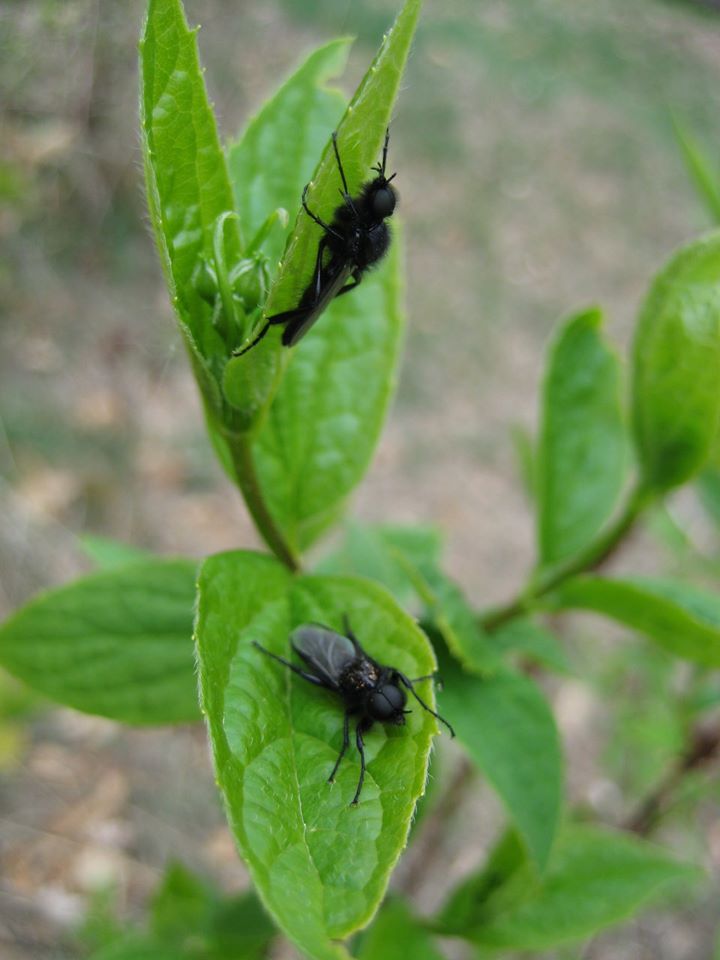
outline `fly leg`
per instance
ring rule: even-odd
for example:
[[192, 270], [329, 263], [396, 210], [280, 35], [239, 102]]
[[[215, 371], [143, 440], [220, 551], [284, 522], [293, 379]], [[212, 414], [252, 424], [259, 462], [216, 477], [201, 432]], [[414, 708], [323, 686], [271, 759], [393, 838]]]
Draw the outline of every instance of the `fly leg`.
[[360, 765], [361, 763], [360, 775], [356, 791], [353, 799], [350, 805], [357, 806], [365, 777], [366, 761], [365, 763], [364, 743], [362, 735], [363, 731], [363, 722], [361, 719], [356, 726], [356, 744], [360, 757]]
[[309, 184], [306, 184], [303, 191], [301, 203], [303, 208], [308, 216], [316, 223], [327, 233], [342, 239], [341, 235], [328, 224], [310, 210], [306, 202], [306, 198], [309, 187]]
[[345, 634], [351, 641], [358, 655], [365, 657], [366, 655], [351, 627], [348, 615], [345, 613], [343, 616], [343, 623]]
[[[319, 297], [322, 287], [323, 271], [322, 264], [323, 256], [327, 245], [327, 241], [324, 236], [319, 243], [315, 266], [312, 279], [308, 289], [315, 289], [315, 301], [309, 305], [295, 308], [272, 316], [267, 319], [265, 324], [256, 337], [247, 346], [233, 352], [233, 356], [241, 356], [258, 344], [264, 337], [271, 326], [286, 324], [299, 318], [304, 318], [310, 310], [312, 310]], [[284, 338], [282, 344], [287, 345]]]
[[315, 304], [319, 300], [322, 288], [322, 278], [323, 274], [322, 261], [323, 255], [327, 245], [327, 240], [324, 236], [319, 243], [312, 283], [315, 290]]
[[344, 716], [343, 739], [343, 744], [332, 771], [328, 779], [328, 783], [333, 783], [335, 779], [335, 776], [345, 753], [349, 745], [349, 724], [350, 716], [349, 711], [346, 711]]
[[441, 690], [443, 687], [443, 682], [440, 673], [436, 672], [431, 674], [419, 677], [413, 678], [409, 681], [413, 684], [426, 680], [432, 680], [436, 684], [437, 688]]
[[337, 144], [337, 132], [333, 132], [332, 137], [332, 143], [343, 186], [343, 188], [340, 192], [346, 204], [356, 217], [358, 216], [357, 211], [352, 198], [349, 192], [348, 186], [342, 165]]
[[314, 290], [314, 298], [312, 302], [272, 316], [267, 321], [268, 325], [282, 324], [305, 316], [314, 309], [320, 296], [323, 284], [323, 269], [322, 260], [327, 245], [327, 241], [324, 236], [319, 243], [313, 275], [304, 295], [303, 300], [310, 290]]
[[270, 321], [267, 321], [258, 334], [250, 343], [250, 344], [240, 349], [233, 350], [232, 355], [234, 357], [240, 356], [246, 353], [258, 344], [266, 335], [271, 325]]
[[411, 681], [403, 674], [398, 671], [397, 675], [400, 681], [412, 694], [424, 709], [447, 727], [452, 737], [454, 737], [455, 733], [453, 727], [440, 715], [429, 707], [419, 696], [414, 689]]
[[317, 686], [327, 688], [321, 679], [314, 675], [304, 671], [284, 658], [278, 655], [273, 653], [254, 641], [253, 645], [264, 653], [282, 664], [288, 668], [293, 672], [307, 681]]
[[352, 281], [344, 285], [335, 296], [340, 296], [356, 288], [360, 283], [362, 278], [362, 274], [360, 270], [353, 271]]
[[[388, 127], [386, 131], [382, 155], [382, 162], [372, 168], [377, 171], [381, 178], [385, 178], [386, 167], [390, 132]], [[394, 172], [390, 177], [386, 178], [385, 182], [388, 183], [395, 178], [396, 174]]]

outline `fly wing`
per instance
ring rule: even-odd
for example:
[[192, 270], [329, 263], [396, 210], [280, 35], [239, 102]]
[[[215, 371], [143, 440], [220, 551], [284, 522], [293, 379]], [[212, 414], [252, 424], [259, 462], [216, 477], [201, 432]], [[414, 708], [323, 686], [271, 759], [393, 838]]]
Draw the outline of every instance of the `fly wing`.
[[306, 334], [340, 291], [352, 274], [353, 264], [350, 262], [343, 266], [323, 284], [319, 292], [317, 300], [313, 305], [302, 311], [298, 309], [297, 316], [288, 323], [283, 334], [282, 341], [285, 346], [293, 346]]
[[344, 669], [358, 656], [350, 640], [327, 627], [314, 624], [305, 624], [296, 628], [292, 633], [290, 639], [292, 647], [305, 662], [313, 673], [330, 687], [337, 688], [339, 678]]

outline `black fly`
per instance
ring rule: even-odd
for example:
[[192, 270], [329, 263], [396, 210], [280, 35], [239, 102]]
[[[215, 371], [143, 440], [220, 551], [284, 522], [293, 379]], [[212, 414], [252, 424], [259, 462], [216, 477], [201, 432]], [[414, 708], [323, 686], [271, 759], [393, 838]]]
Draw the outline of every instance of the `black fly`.
[[381, 665], [364, 651], [345, 618], [346, 637], [321, 624], [306, 624], [295, 628], [290, 637], [291, 645], [308, 669], [304, 670], [256, 643], [256, 647], [312, 684], [333, 691], [341, 697], [345, 706], [343, 743], [328, 782], [332, 783], [341, 761], [349, 745], [350, 716], [358, 715], [355, 737], [361, 763], [360, 776], [352, 804], [356, 806], [362, 789], [365, 773], [365, 761], [363, 735], [376, 721], [401, 725], [405, 724], [406, 689], [410, 692], [424, 709], [441, 721], [454, 737], [454, 731], [450, 724], [428, 706], [415, 692], [412, 684], [432, 677], [422, 677], [411, 680], [394, 667]]
[[357, 197], [350, 196], [337, 145], [337, 134], [333, 132], [332, 141], [342, 184], [341, 195], [344, 202], [335, 209], [331, 223], [327, 224], [307, 207], [306, 198], [309, 185], [303, 190], [302, 205], [307, 215], [325, 231], [319, 243], [313, 275], [296, 308], [269, 317], [260, 332], [249, 345], [233, 352], [234, 357], [247, 352], [260, 342], [272, 325], [285, 325], [281, 340], [284, 346], [293, 346], [304, 336], [335, 297], [347, 293], [359, 284], [365, 271], [380, 261], [387, 251], [390, 241], [390, 231], [385, 221], [393, 214], [397, 201], [397, 195], [390, 183], [396, 174], [385, 177], [389, 137], [389, 129], [386, 133], [381, 162], [372, 168], [378, 173], [374, 179], [365, 183]]

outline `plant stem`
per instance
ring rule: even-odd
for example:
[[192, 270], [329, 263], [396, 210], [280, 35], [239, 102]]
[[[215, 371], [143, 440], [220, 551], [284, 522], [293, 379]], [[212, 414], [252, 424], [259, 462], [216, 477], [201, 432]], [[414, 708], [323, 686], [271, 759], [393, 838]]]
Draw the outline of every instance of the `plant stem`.
[[643, 487], [636, 487], [629, 497], [624, 510], [610, 526], [579, 554], [560, 564], [543, 571], [531, 580], [527, 588], [515, 598], [503, 606], [490, 611], [480, 617], [480, 625], [484, 630], [491, 632], [507, 622], [529, 611], [533, 606], [536, 600], [550, 592], [566, 580], [584, 571], [596, 568], [608, 559], [621, 543], [649, 502], [650, 494]]
[[693, 730], [688, 749], [640, 804], [624, 825], [625, 829], [643, 836], [648, 835], [671, 804], [673, 795], [687, 774], [711, 763], [720, 753], [720, 729], [698, 726]]
[[237, 481], [256, 527], [267, 545], [281, 562], [293, 572], [297, 572], [301, 569], [299, 559], [275, 522], [267, 506], [255, 468], [250, 440], [243, 436], [234, 435], [229, 437], [226, 433], [226, 438], [231, 455]]

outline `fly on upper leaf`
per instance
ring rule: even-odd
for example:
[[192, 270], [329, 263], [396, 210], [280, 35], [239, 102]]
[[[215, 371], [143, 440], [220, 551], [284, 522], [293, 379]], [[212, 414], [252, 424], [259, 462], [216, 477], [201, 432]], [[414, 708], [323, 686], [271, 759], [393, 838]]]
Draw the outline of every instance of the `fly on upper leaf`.
[[404, 725], [408, 690], [422, 707], [443, 723], [454, 738], [454, 731], [450, 724], [423, 701], [414, 690], [413, 684], [425, 679], [434, 679], [434, 675], [410, 679], [395, 667], [380, 664], [363, 649], [345, 616], [345, 636], [322, 624], [305, 624], [295, 628], [290, 637], [291, 646], [304, 663], [306, 670], [254, 643], [256, 647], [310, 683], [336, 693], [343, 701], [345, 708], [342, 747], [327, 782], [332, 783], [344, 755], [349, 745], [351, 716], [356, 715], [355, 741], [360, 757], [360, 775], [352, 805], [357, 805], [365, 777], [365, 760], [363, 734], [377, 722]]
[[309, 184], [303, 191], [302, 206], [309, 217], [323, 229], [324, 233], [319, 243], [313, 275], [296, 308], [268, 317], [260, 331], [248, 345], [233, 352], [234, 357], [243, 355], [259, 343], [273, 325], [283, 325], [282, 345], [293, 346], [306, 334], [333, 299], [354, 289], [360, 282], [365, 271], [379, 262], [387, 251], [390, 241], [390, 229], [385, 221], [393, 214], [397, 201], [397, 194], [391, 184], [396, 174], [385, 176], [389, 139], [389, 128], [385, 137], [381, 161], [373, 168], [378, 175], [364, 184], [356, 197], [350, 195], [338, 149], [336, 131], [332, 135], [332, 142], [342, 184], [340, 191], [343, 201], [336, 209], [329, 225], [308, 208], [306, 200]]

